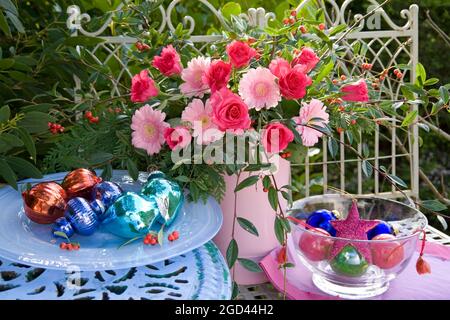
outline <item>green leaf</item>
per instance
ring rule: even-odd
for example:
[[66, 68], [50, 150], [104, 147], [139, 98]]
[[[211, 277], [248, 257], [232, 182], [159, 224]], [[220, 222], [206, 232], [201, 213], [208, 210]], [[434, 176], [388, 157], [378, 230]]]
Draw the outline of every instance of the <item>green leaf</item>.
[[320, 83], [320, 81], [330, 74], [330, 73], [334, 68], [334, 62], [332, 61], [330, 61], [323, 67], [319, 73], [315, 78], [314, 83], [313, 81], [313, 86], [315, 86]]
[[11, 31], [5, 16], [4, 15], [3, 10], [0, 9], [0, 30], [1, 30], [9, 37], [11, 37], [12, 36]]
[[277, 239], [282, 246], [284, 243], [284, 229], [283, 224], [280, 218], [278, 217], [275, 218], [274, 226], [275, 234]]
[[237, 220], [239, 224], [243, 229], [252, 234], [256, 236], [259, 236], [258, 232], [256, 228], [253, 224], [253, 223], [246, 219], [241, 217], [237, 217]]
[[85, 167], [89, 167], [89, 163], [85, 160], [77, 156], [64, 156], [61, 160], [63, 164], [69, 167], [74, 168]]
[[408, 113], [404, 119], [401, 125], [402, 127], [409, 126], [416, 118], [418, 114], [418, 111], [416, 110], [413, 111]]
[[222, 8], [221, 10], [222, 14], [226, 19], [230, 19], [232, 15], [237, 16], [241, 13], [241, 8], [240, 4], [233, 2], [227, 2]]
[[18, 147], [23, 146], [23, 143], [21, 139], [14, 135], [9, 133], [4, 133], [0, 135], [0, 140], [1, 140], [6, 143], [12, 147]]
[[95, 153], [90, 156], [88, 160], [91, 165], [95, 165], [103, 163], [110, 161], [113, 157], [114, 156], [110, 153], [100, 151], [96, 153]]
[[431, 78], [429, 79], [424, 82], [424, 86], [430, 86], [435, 84], [439, 82], [439, 79], [437, 78]]
[[6, 70], [10, 68], [14, 65], [15, 61], [16, 60], [9, 58], [5, 58], [7, 59], [1, 59], [0, 62], [0, 70]]
[[373, 169], [373, 168], [370, 162], [366, 160], [363, 160], [362, 163], [362, 169], [366, 177], [370, 177], [372, 175]]
[[17, 16], [18, 14], [18, 12], [16, 6], [13, 2], [14, 1], [8, 0], [0, 0], [0, 7], [4, 8], [7, 12], [8, 11]]
[[270, 187], [268, 192], [268, 196], [269, 202], [274, 211], [277, 211], [278, 207], [278, 196], [276, 188]]
[[238, 258], [239, 263], [246, 269], [251, 272], [262, 272], [262, 270], [260, 266], [255, 262], [251, 260], [242, 258]]
[[330, 137], [327, 142], [328, 146], [328, 148], [330, 155], [334, 158], [336, 157], [338, 150], [338, 145], [336, 141], [333, 137]]
[[27, 131], [22, 128], [18, 127], [20, 128], [16, 128], [16, 131], [19, 135], [26, 149], [33, 160], [35, 163], [36, 161], [36, 149], [35, 144], [31, 136]]
[[255, 184], [259, 179], [259, 177], [258, 175], [254, 175], [254, 176], [247, 177], [247, 178], [240, 182], [236, 188], [235, 188], [234, 192], [238, 192], [238, 191], [248, 187]]
[[234, 280], [233, 282], [232, 289], [232, 293], [231, 300], [233, 300], [237, 298], [239, 294], [239, 288], [236, 282]]
[[32, 111], [24, 114], [24, 118], [18, 122], [18, 125], [24, 128], [30, 133], [38, 133], [43, 132], [48, 130], [48, 122], [54, 122], [55, 120], [53, 117], [46, 113], [36, 111]]
[[271, 181], [270, 176], [266, 175], [265, 177], [264, 175], [263, 182], [263, 187], [267, 189], [269, 189], [269, 188], [271, 185]]
[[66, 239], [66, 241], [70, 242], [70, 240], [67, 235], [63, 232], [59, 231], [55, 231], [52, 233], [56, 236], [59, 236]]
[[367, 143], [363, 143], [362, 146], [362, 148], [363, 156], [367, 158], [368, 156], [369, 158], [370, 153], [369, 148]]
[[21, 158], [13, 156], [8, 156], [6, 160], [12, 169], [17, 173], [24, 177], [29, 178], [41, 179], [43, 176], [41, 172], [31, 163]]
[[162, 246], [164, 241], [164, 229], [165, 225], [163, 224], [160, 229], [157, 236], [158, 242], [159, 245]]
[[237, 259], [238, 255], [238, 247], [237, 243], [235, 239], [231, 239], [231, 240], [226, 251], [226, 258], [228, 266], [231, 269], [234, 265]]
[[424, 66], [420, 63], [419, 62], [416, 66], [416, 80], [419, 80], [420, 78], [420, 83], [425, 83], [426, 79], [426, 72]]
[[90, 46], [94, 46], [105, 41], [105, 40], [101, 38], [82, 36], [73, 36], [75, 37], [70, 37], [65, 40], [64, 43], [67, 46], [74, 46], [79, 45], [88, 47]]
[[7, 160], [1, 159], [0, 160], [0, 176], [11, 186], [15, 189], [18, 190], [17, 185], [17, 178], [13, 171], [6, 161]]
[[136, 163], [130, 158], [128, 158], [127, 161], [127, 169], [129, 174], [135, 181], [138, 179], [139, 173]]
[[[347, 29], [348, 26], [345, 24], [342, 24], [338, 25], [330, 29], [329, 35], [330, 37], [337, 34], [342, 32]], [[359, 43], [358, 41], [357, 43]]]
[[190, 182], [190, 181], [189, 177], [185, 176], [179, 176], [175, 177], [175, 180], [179, 181], [183, 183], [187, 183]]
[[391, 181], [398, 185], [403, 186], [401, 187], [407, 188], [407, 184], [400, 178], [395, 175], [391, 174], [387, 174]]
[[110, 180], [112, 176], [113, 170], [111, 163], [107, 163], [104, 168], [102, 172], [101, 177], [104, 180]]
[[8, 105], [6, 105], [0, 108], [0, 124], [8, 121], [10, 117], [10, 109]]
[[420, 205], [425, 208], [429, 210], [439, 212], [437, 211], [442, 211], [447, 209], [447, 206], [437, 200], [423, 200]]
[[12, 13], [7, 11], [6, 14], [6, 15], [10, 20], [11, 22], [19, 33], [25, 33], [25, 31], [24, 27], [22, 23], [19, 19], [18, 16]]
[[447, 104], [449, 101], [449, 93], [448, 89], [447, 89], [443, 86], [442, 85], [439, 89], [439, 93], [442, 100], [443, 100], [444, 104]]

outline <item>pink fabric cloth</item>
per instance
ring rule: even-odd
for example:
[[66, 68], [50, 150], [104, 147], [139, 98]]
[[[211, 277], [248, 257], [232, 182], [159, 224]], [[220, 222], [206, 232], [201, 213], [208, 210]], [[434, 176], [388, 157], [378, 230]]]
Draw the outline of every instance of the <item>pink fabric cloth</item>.
[[[415, 269], [415, 261], [417, 261], [419, 248], [404, 271], [394, 280], [390, 282], [390, 287], [387, 292], [380, 296], [371, 298], [377, 300], [450, 300], [450, 247], [445, 246], [433, 243], [427, 243], [425, 250], [425, 259], [430, 263], [431, 267], [432, 273], [428, 275], [418, 275]], [[328, 295], [316, 288], [312, 281], [312, 273], [299, 261], [293, 256], [294, 252], [292, 246], [292, 242], [288, 246], [288, 251], [289, 261], [296, 261], [295, 268], [288, 268], [288, 279], [297, 279], [295, 284], [286, 281], [286, 291], [288, 299], [301, 300], [338, 300], [339, 298]], [[276, 258], [279, 248], [276, 248], [259, 263], [269, 279], [276, 288], [281, 291], [283, 290], [283, 273], [282, 269], [278, 269], [278, 263]]]

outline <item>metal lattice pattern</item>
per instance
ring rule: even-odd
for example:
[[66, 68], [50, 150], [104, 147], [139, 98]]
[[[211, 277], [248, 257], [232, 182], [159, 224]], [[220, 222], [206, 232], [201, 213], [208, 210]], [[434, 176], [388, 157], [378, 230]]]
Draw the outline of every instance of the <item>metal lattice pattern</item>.
[[[403, 25], [395, 24], [382, 8], [378, 8], [372, 15], [363, 18], [363, 13], [352, 14], [351, 9], [352, 0], [346, 0], [339, 4], [334, 0], [303, 0], [297, 9], [301, 9], [312, 2], [317, 3], [324, 8], [327, 25], [331, 27], [344, 23], [351, 25], [356, 21], [360, 21], [354, 32], [349, 33], [342, 44], [348, 48], [343, 60], [337, 62], [336, 71], [350, 75], [361, 75], [359, 67], [363, 62], [373, 63], [373, 70], [379, 72], [400, 63], [410, 66], [409, 70], [404, 71], [404, 78], [398, 82], [386, 77], [382, 84], [383, 90], [377, 98], [395, 100], [400, 97], [400, 84], [404, 81], [412, 81], [415, 77], [415, 69], [418, 59], [418, 8], [415, 4], [400, 12], [400, 17], [406, 21]], [[318, 182], [322, 188], [319, 192], [328, 193], [328, 185], [356, 194], [374, 194], [389, 197], [398, 197], [403, 196], [391, 186], [385, 186], [375, 169], [372, 179], [363, 179], [362, 168], [362, 161], [351, 154], [341, 145], [338, 159], [329, 159], [327, 152], [327, 141], [323, 138], [321, 157], [311, 157], [317, 151], [311, 148], [304, 162], [292, 165], [304, 167], [304, 195], [312, 194], [311, 187]], [[401, 176], [411, 187], [405, 191], [407, 195], [418, 198], [419, 193], [418, 174], [419, 170], [418, 127], [413, 124], [405, 134], [394, 128], [388, 129], [377, 125], [373, 140], [373, 147], [368, 158], [377, 169], [382, 165], [386, 167], [395, 175], [401, 163], [402, 168], [409, 167], [409, 177]], [[106, 42], [96, 46], [90, 53], [92, 59], [99, 64], [107, 66], [112, 63], [119, 64], [121, 68], [119, 74], [111, 74], [111, 96], [122, 94], [126, 88], [121, 86], [129, 81], [132, 73], [128, 70], [127, 57], [131, 45], [136, 39], [124, 36], [104, 36], [113, 16], [108, 18], [101, 27], [94, 31], [85, 30], [86, 23], [90, 21], [90, 15], [81, 12], [78, 6], [70, 6], [67, 11], [69, 15], [67, 25], [74, 35], [96, 36], [104, 38]], [[187, 30], [195, 49], [200, 53], [211, 43], [223, 38], [216, 35], [202, 35], [194, 34], [196, 20], [191, 16], [185, 15], [182, 22]], [[158, 8], [162, 17], [157, 31], [162, 32], [166, 30], [174, 31], [177, 21], [172, 21], [174, 11], [181, 0], [171, 0]], [[264, 28], [275, 15], [262, 8], [252, 9], [240, 15], [248, 21], [250, 26], [258, 26]], [[228, 28], [227, 24], [219, 11], [206, 0], [198, 0], [198, 4], [210, 12], [220, 24], [222, 28]], [[358, 42], [364, 53], [353, 57], [349, 49]], [[378, 7], [378, 2], [374, 0], [364, 0], [369, 4], [368, 11]], [[360, 143], [356, 148], [360, 154], [363, 147]], [[340, 140], [344, 141], [346, 133], [341, 133]], [[396, 119], [391, 119], [392, 124], [396, 124]], [[77, 89], [81, 83], [77, 80]], [[406, 142], [407, 148], [402, 147]]]

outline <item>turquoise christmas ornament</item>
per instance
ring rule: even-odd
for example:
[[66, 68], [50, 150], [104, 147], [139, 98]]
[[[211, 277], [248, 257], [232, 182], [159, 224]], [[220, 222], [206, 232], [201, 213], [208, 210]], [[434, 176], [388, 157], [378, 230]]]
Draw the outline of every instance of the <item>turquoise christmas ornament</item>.
[[178, 183], [167, 179], [164, 173], [158, 171], [154, 171], [149, 176], [146, 183], [140, 193], [147, 198], [154, 196], [161, 214], [157, 217], [159, 223], [169, 226], [174, 220], [183, 206], [184, 196], [181, 188]]
[[369, 264], [359, 252], [351, 245], [347, 245], [330, 261], [330, 265], [335, 273], [351, 277], [358, 277], [362, 275], [367, 271]]
[[149, 231], [155, 227], [160, 215], [160, 210], [155, 196], [144, 197], [136, 193], [130, 192], [125, 192], [122, 196], [117, 199], [108, 209], [105, 214], [105, 219], [103, 220], [103, 224], [106, 230], [117, 236], [130, 239], [133, 238], [146, 235]]

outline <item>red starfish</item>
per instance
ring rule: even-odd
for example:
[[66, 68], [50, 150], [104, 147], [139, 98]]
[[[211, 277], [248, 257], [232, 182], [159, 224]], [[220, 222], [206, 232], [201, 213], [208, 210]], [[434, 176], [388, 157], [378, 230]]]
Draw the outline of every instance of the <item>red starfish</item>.
[[371, 254], [369, 244], [366, 242], [350, 241], [353, 240], [368, 240], [366, 233], [380, 222], [372, 220], [364, 220], [360, 219], [359, 213], [357, 208], [356, 201], [353, 201], [352, 206], [345, 220], [337, 220], [331, 221], [332, 226], [336, 229], [336, 237], [349, 239], [348, 241], [340, 240], [335, 241], [331, 253], [331, 260], [348, 244], [352, 245], [366, 260], [369, 263], [371, 263]]

